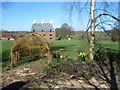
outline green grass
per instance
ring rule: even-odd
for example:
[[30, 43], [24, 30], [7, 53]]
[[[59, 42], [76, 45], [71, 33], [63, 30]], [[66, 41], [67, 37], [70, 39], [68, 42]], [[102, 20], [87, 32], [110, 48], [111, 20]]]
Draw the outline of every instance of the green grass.
[[120, 41], [118, 44], [118, 42], [104, 41], [97, 41], [96, 49], [97, 48], [102, 48], [100, 49], [104, 52], [119, 52], [120, 54], [120, 48], [119, 50]]
[[2, 41], [0, 41], [0, 55], [2, 55]]
[[62, 54], [66, 54], [67, 55], [71, 58], [75, 58], [78, 54], [80, 51], [88, 51], [89, 48], [88, 43], [87, 41], [77, 40], [58, 40], [60, 41], [55, 41], [54, 44], [53, 48], [54, 46], [56, 51], [57, 50], [61, 48], [65, 49], [62, 53]]
[[13, 44], [13, 41], [3, 41], [2, 44], [2, 52], [5, 52], [10, 50]]
[[[68, 56], [71, 58], [76, 58], [77, 57], [79, 52], [85, 52], [89, 51], [89, 43], [87, 41], [83, 40], [63, 40], [59, 41], [55, 41], [54, 43], [54, 47], [57, 48], [53, 50], [59, 50], [57, 49], [64, 48], [65, 50], [65, 52], [64, 50], [62, 54], [70, 55]], [[95, 50], [96, 49], [102, 48], [101, 51], [106, 52], [120, 52], [120, 50], [118, 50], [118, 42], [104, 41], [97, 41], [95, 46]]]
[[11, 48], [13, 44], [13, 41], [4, 41], [2, 42], [1, 40], [0, 46], [2, 46], [2, 48], [0, 49], [2, 53], [2, 62], [3, 66], [7, 66], [5, 65], [10, 64], [9, 56]]
[[[56, 40], [55, 42], [54, 40], [52, 52], [56, 53], [54, 52], [58, 50], [61, 48], [66, 49], [60, 54], [64, 54], [68, 55], [68, 58], [71, 58], [76, 59], [80, 51], [81, 52], [85, 52], [89, 50], [89, 45], [87, 41], [83, 40]], [[2, 41], [4, 42], [0, 42], [0, 46], [2, 46], [2, 48], [0, 48], [0, 52], [2, 49], [2, 62], [3, 66], [5, 66], [9, 64], [10, 64], [9, 55], [13, 42], [14, 41]], [[103, 49], [100, 49], [104, 52], [120, 52], [120, 50], [118, 50], [118, 42], [104, 41], [97, 41], [96, 49], [101, 48]], [[28, 61], [32, 61], [30, 58]], [[26, 59], [28, 59], [27, 57]]]

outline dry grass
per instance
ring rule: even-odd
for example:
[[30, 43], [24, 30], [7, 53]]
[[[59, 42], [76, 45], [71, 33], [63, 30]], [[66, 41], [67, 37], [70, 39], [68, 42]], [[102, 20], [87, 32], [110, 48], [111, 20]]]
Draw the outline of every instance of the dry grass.
[[33, 54], [32, 52], [37, 48], [35, 47], [39, 47], [36, 49], [39, 49], [39, 54], [41, 57], [46, 56], [48, 57], [48, 62], [52, 61], [51, 60], [50, 47], [50, 46], [46, 39], [42, 36], [39, 34], [32, 33], [28, 34], [23, 37], [22, 37], [15, 41], [11, 49], [10, 57], [11, 59], [11, 65], [15, 65], [15, 63], [19, 61], [22, 56], [22, 55], [26, 54], [24, 55], [30, 55], [28, 56], [34, 57], [35, 53]]

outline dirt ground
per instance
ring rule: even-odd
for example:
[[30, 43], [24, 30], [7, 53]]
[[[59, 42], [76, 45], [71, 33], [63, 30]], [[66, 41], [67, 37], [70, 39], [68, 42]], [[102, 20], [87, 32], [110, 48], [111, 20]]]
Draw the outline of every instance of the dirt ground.
[[[43, 67], [44, 68], [48, 65], [44, 63], [41, 63], [41, 60], [39, 60], [37, 61], [32, 62], [27, 65], [21, 65], [12, 69], [8, 71], [4, 71], [2, 74], [2, 87], [5, 88], [10, 88], [8, 87], [16, 88], [21, 90], [25, 88], [96, 88], [94, 89], [101, 88], [109, 88], [108, 84], [106, 82], [102, 81], [100, 81], [95, 78], [94, 77], [89, 80], [92, 84], [91, 84], [84, 79], [85, 78], [80, 77], [74, 78], [74, 75], [68, 75], [67, 73], [63, 72], [61, 73], [65, 76], [57, 78], [50, 79], [52, 78], [47, 78], [47, 73], [43, 71]], [[118, 76], [117, 77], [118, 80], [120, 77]]]

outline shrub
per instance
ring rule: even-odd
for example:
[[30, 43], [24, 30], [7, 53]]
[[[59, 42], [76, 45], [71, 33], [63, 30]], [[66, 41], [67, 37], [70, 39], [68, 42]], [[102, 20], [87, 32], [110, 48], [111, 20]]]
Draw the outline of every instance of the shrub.
[[111, 39], [114, 43], [116, 41], [120, 42], [120, 30], [113, 30], [109, 31], [111, 34]]
[[84, 62], [85, 61], [85, 57], [87, 57], [89, 53], [87, 52], [80, 52], [78, 56], [78, 57], [77, 61]]

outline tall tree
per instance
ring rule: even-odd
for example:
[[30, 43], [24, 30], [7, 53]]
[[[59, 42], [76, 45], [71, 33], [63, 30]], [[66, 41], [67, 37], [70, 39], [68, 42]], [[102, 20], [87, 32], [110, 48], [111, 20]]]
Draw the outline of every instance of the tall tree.
[[91, 33], [90, 46], [90, 60], [93, 60], [94, 58], [94, 47], [95, 45], [94, 46], [95, 36], [94, 34], [95, 30], [95, 23], [94, 10], [94, 5], [95, 7], [94, 3], [95, 5], [95, 0], [91, 0], [90, 10], [90, 14], [91, 24]]
[[[80, 13], [84, 10], [82, 9], [87, 9], [89, 11], [89, 15], [90, 19], [87, 25], [86, 31], [87, 33], [90, 29], [91, 30], [90, 33], [90, 35], [88, 35], [90, 40], [89, 41], [90, 45], [89, 52], [90, 50], [90, 54], [89, 57], [90, 55], [90, 60], [93, 60], [94, 59], [94, 55], [95, 41], [95, 34], [94, 34], [97, 28], [99, 28], [104, 31], [106, 32], [106, 28], [104, 27], [108, 26], [112, 26], [113, 23], [114, 25], [115, 20], [119, 21], [120, 23], [120, 20], [114, 16], [115, 14], [113, 16], [113, 12], [114, 14], [115, 10], [114, 11], [111, 11], [112, 9], [108, 7], [110, 6], [114, 7], [114, 4], [110, 2], [110, 4], [106, 2], [101, 2], [99, 3], [94, 0], [90, 0], [92, 1], [84, 3], [82, 2], [73, 2], [68, 4], [70, 9], [69, 8], [70, 13], [70, 17], [71, 15], [73, 10], [75, 10], [75, 7], [79, 12]], [[112, 14], [110, 13], [112, 12]]]
[[[95, 32], [97, 27], [98, 29], [98, 27], [105, 31], [106, 33], [106, 26], [110, 26], [113, 27], [115, 22], [117, 21], [120, 22], [120, 19], [116, 18], [117, 17], [113, 14], [115, 11], [111, 13], [110, 14], [109, 10], [107, 10], [104, 8], [101, 9], [101, 7], [104, 6], [104, 3], [105, 3], [105, 8], [106, 7], [108, 6], [112, 7], [113, 5], [113, 3], [110, 4], [110, 5], [107, 3], [106, 2], [101, 2], [103, 5], [101, 6], [97, 6], [101, 3], [96, 3], [95, 0], [91, 0], [91, 2], [89, 2], [89, 5], [87, 1], [86, 4], [84, 4], [82, 8], [77, 6], [81, 6], [82, 1], [81, 3], [75, 2], [74, 1], [71, 5], [70, 3], [70, 13], [73, 9], [74, 11], [74, 6], [75, 8], [76, 6], [81, 13], [82, 9], [88, 6], [89, 8], [89, 13], [90, 19], [87, 25], [86, 33], [87, 32], [90, 30], [91, 30], [90, 33], [90, 49], [89, 47], [90, 55], [89, 54], [91, 62], [94, 58], [94, 54], [95, 50], [94, 51], [95, 45]], [[104, 77], [103, 79], [102, 77], [98, 75], [99, 77], [107, 82], [110, 87], [111, 90], [118, 90], [117, 85], [115, 71], [114, 65], [113, 63], [115, 58], [113, 58], [111, 53], [107, 53], [107, 54], [109, 58], [109, 65], [110, 69], [108, 71], [110, 72], [106, 73], [106, 70], [103, 69], [101, 65], [100, 67], [102, 71], [102, 73]], [[101, 61], [102, 59], [103, 58], [99, 57], [100, 59]], [[71, 12], [70, 15], [71, 17]], [[100, 56], [102, 55], [98, 55]]]

